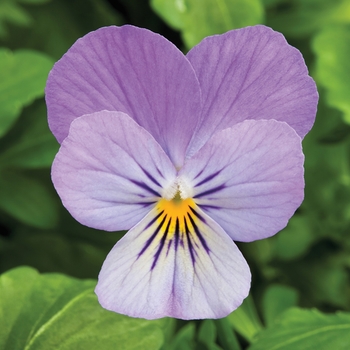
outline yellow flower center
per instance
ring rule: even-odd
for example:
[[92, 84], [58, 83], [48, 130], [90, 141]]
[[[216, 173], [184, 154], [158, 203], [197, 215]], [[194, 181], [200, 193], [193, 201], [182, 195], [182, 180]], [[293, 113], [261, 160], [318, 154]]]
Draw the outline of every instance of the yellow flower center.
[[189, 233], [193, 232], [194, 227], [193, 226], [197, 223], [198, 219], [195, 214], [196, 204], [192, 198], [182, 199], [179, 192], [177, 192], [173, 199], [169, 200], [162, 198], [157, 204], [156, 209], [158, 213], [157, 222], [161, 228], [161, 233], [167, 235], [166, 239], [172, 239], [172, 238], [176, 232], [179, 234]]

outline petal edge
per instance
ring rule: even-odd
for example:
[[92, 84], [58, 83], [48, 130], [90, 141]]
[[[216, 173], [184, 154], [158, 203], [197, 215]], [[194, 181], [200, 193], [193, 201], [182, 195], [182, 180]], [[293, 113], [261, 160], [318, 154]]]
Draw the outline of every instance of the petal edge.
[[224, 34], [207, 37], [190, 51], [187, 56], [194, 68], [200, 83], [204, 102], [202, 123], [188, 151], [188, 156], [192, 155], [216, 132], [248, 119], [261, 120], [273, 119], [287, 122], [303, 138], [313, 125], [316, 113], [318, 97], [316, 85], [309, 74], [301, 53], [295, 48], [289, 45], [283, 35], [263, 25], [258, 25], [230, 31]]

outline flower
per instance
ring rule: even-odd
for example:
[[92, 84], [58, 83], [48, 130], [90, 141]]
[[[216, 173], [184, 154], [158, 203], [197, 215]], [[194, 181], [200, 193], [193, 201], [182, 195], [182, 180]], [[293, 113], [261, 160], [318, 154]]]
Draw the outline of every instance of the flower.
[[283, 228], [303, 200], [304, 185], [301, 140], [313, 125], [318, 97], [314, 82], [309, 76], [300, 52], [287, 44], [283, 36], [264, 26], [249, 27], [206, 38], [185, 56], [172, 44], [160, 35], [132, 26], [100, 28], [79, 39], [55, 65], [49, 75], [46, 90], [49, 125], [61, 146], [52, 166], [53, 183], [65, 206], [75, 219], [87, 226], [108, 231], [129, 230], [110, 252], [103, 265], [95, 292], [103, 308], [131, 316], [152, 319], [167, 316], [185, 319], [215, 318], [224, 317], [238, 307], [249, 292], [251, 275], [247, 264], [233, 240], [247, 242], [271, 236]]

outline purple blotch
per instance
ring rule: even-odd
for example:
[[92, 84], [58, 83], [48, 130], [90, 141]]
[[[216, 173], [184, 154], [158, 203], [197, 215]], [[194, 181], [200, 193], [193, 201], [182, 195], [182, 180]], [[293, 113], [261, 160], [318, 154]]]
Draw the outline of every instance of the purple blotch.
[[211, 180], [217, 176], [218, 175], [219, 175], [222, 170], [220, 170], [208, 176], [197, 184], [194, 186], [196, 187], [201, 185]]
[[196, 179], [197, 178], [203, 173], [204, 169], [204, 168], [193, 178]]
[[156, 266], [157, 260], [158, 260], [165, 243], [166, 239], [169, 229], [171, 221], [171, 217], [170, 217], [164, 234], [161, 239], [160, 244], [156, 253], [154, 256], [154, 260], [152, 265], [151, 267], [151, 271]]
[[173, 240], [169, 240], [168, 247], [167, 251], [166, 256], [168, 256], [169, 251], [171, 247]]
[[163, 174], [157, 166], [157, 170], [159, 174], [163, 179], [164, 177], [164, 175]]
[[158, 197], [160, 197], [160, 194], [145, 184], [145, 183], [134, 180], [130, 180], [131, 182], [147, 191], [153, 194]]
[[145, 245], [138, 255], [139, 258], [149, 246], [157, 235], [159, 231], [163, 225], [167, 217], [167, 215], [165, 215], [163, 219], [159, 225], [157, 227], [155, 231], [150, 238], [146, 241]]
[[201, 208], [204, 209], [202, 208], [211, 209], [221, 209], [221, 207], [213, 205], [200, 205]]
[[190, 252], [192, 263], [194, 266], [195, 264], [194, 247], [193, 247], [191, 239], [191, 237], [187, 223], [186, 217], [185, 219], [184, 217], [185, 227], [185, 233], [187, 238], [189, 250]]
[[144, 169], [141, 166], [141, 168], [147, 177], [155, 184], [160, 187], [161, 187], [161, 186], [157, 180], [149, 173]]
[[156, 222], [156, 221], [164, 212], [164, 210], [163, 210], [149, 222], [145, 228], [145, 230], [147, 229]]
[[206, 221], [204, 217], [198, 213], [195, 209], [190, 206], [189, 207], [190, 209], [195, 216], [203, 222], [206, 223]]
[[202, 245], [208, 254], [209, 254], [210, 250], [204, 238], [201, 233], [190, 214], [188, 212], [188, 217], [191, 222], [194, 229]]
[[151, 202], [135, 202], [134, 204], [140, 205], [140, 206], [144, 207], [144, 208], [149, 206], [157, 202], [153, 201], [149, 201]]
[[175, 233], [174, 232], [175, 238], [175, 249], [177, 252], [178, 242], [179, 244], [180, 232], [180, 228], [179, 219], [177, 216], [176, 220]]
[[210, 194], [221, 191], [221, 190], [225, 188], [225, 184], [223, 184], [221, 185], [211, 189], [198, 194], [193, 197], [193, 198], [197, 198]]

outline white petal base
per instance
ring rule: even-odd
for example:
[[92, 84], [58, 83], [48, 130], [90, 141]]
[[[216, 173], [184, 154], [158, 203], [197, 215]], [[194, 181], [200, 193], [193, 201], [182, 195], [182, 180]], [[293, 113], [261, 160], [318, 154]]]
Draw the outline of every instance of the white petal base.
[[235, 244], [217, 223], [211, 219], [197, 207], [192, 200], [187, 200], [187, 211], [177, 212], [170, 215], [161, 205], [156, 207], [118, 242], [106, 258], [99, 276], [98, 284], [95, 291], [102, 306], [109, 310], [135, 317], [154, 319], [168, 316], [176, 318], [186, 319], [223, 318], [238, 307], [249, 292], [251, 275], [247, 263]]

